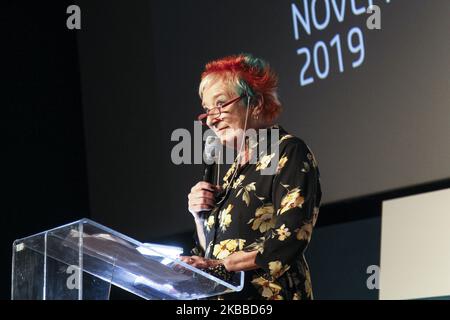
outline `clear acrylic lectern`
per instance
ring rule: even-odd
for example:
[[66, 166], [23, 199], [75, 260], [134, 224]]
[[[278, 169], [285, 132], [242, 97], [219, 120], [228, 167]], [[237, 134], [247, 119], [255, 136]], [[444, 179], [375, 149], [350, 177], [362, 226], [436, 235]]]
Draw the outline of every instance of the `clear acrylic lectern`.
[[72, 223], [22, 239], [16, 240], [13, 244], [12, 275], [12, 299], [25, 299], [48, 300], [62, 299], [75, 300], [108, 300], [112, 284], [145, 299], [178, 299], [187, 300], [198, 299], [241, 290], [244, 276], [243, 272], [237, 273], [230, 283], [224, 281], [178, 260], [183, 249], [176, 247], [142, 243], [88, 219], [83, 219]]

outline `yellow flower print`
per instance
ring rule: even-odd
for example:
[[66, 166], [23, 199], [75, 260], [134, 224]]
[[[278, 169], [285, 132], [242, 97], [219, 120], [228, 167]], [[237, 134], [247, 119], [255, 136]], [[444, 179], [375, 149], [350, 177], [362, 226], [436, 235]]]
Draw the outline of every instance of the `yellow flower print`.
[[260, 289], [261, 296], [269, 300], [281, 300], [284, 298], [278, 293], [281, 291], [282, 287], [276, 283], [268, 280], [263, 277], [259, 277], [252, 280], [252, 284], [256, 287]]
[[278, 294], [271, 295], [273, 296], [268, 299], [269, 300], [284, 300], [284, 299], [281, 295], [277, 293]]
[[258, 228], [261, 233], [264, 233], [275, 226], [275, 215], [274, 217], [275, 210], [272, 204], [271, 203], [267, 203], [262, 206], [256, 209], [255, 216], [255, 218], [250, 219], [248, 223], [249, 224], [253, 223], [251, 228], [254, 230], [258, 230]]
[[313, 209], [313, 216], [312, 223], [313, 227], [315, 226], [318, 218], [319, 211], [319, 207], [316, 207], [316, 205]]
[[252, 182], [241, 188], [236, 195], [237, 198], [242, 192], [242, 199], [246, 204], [248, 207], [250, 203], [250, 191], [256, 191], [256, 185], [255, 187], [256, 182]]
[[281, 144], [282, 141], [283, 143], [283, 141], [293, 137], [292, 135], [288, 134], [284, 136], [279, 140], [279, 144]]
[[285, 224], [283, 224], [280, 228], [276, 229], [276, 233], [278, 234], [278, 240], [283, 241], [291, 235], [291, 233], [288, 228], [285, 227]]
[[282, 168], [284, 167], [288, 160], [288, 157], [285, 155], [283, 155], [280, 159], [278, 163], [277, 170], [276, 169], [276, 174], [279, 174]]
[[249, 192], [252, 191], [256, 191], [256, 185], [255, 187], [256, 182], [254, 182], [247, 184], [244, 188], [245, 190]]
[[256, 250], [262, 254], [264, 251], [264, 247], [265, 237], [261, 237], [254, 242], [246, 246], [246, 247], [242, 249], [247, 252], [254, 251]]
[[303, 161], [303, 168], [301, 168], [301, 172], [306, 173], [308, 173], [310, 170], [310, 166], [308, 162]]
[[304, 202], [304, 198], [300, 193], [300, 188], [296, 187], [288, 192], [282, 199], [281, 202], [281, 208], [276, 213], [280, 215], [289, 210], [293, 208], [299, 207], [301, 208]]
[[224, 183], [223, 183], [222, 187], [225, 188], [228, 186], [229, 182], [228, 180], [233, 173], [235, 169], [236, 164], [234, 163], [236, 162], [234, 162], [229, 169], [223, 178]]
[[295, 294], [294, 292], [293, 299], [294, 300], [301, 300], [301, 296], [297, 291]]
[[221, 211], [219, 214], [220, 227], [223, 232], [228, 228], [232, 221], [231, 215], [230, 213], [234, 206], [231, 204], [229, 204], [225, 209], [221, 210]]
[[269, 262], [269, 265], [270, 275], [274, 277], [274, 278], [278, 278], [279, 277], [291, 267], [288, 265], [283, 266], [281, 262], [282, 261], [276, 260], [278, 261], [273, 261]]
[[214, 214], [212, 214], [208, 217], [209, 218], [205, 220], [205, 226], [208, 232], [209, 232], [214, 225], [215, 219], [215, 218]]
[[312, 221], [310, 221], [306, 223], [300, 228], [295, 230], [296, 234], [296, 238], [299, 240], [303, 240], [308, 241], [310, 240], [313, 228], [313, 224]]
[[312, 286], [311, 278], [309, 270], [306, 270], [305, 277], [305, 288], [306, 294], [309, 299], [313, 299], [313, 295]]
[[307, 154], [307, 157], [311, 162], [314, 168], [317, 168], [317, 163], [316, 159], [314, 155], [310, 150]]
[[214, 256], [218, 259], [223, 259], [227, 257], [231, 254], [238, 250], [242, 250], [243, 247], [246, 241], [247, 240], [241, 239], [227, 239], [229, 240], [224, 240], [214, 246], [213, 253]]
[[273, 154], [263, 156], [258, 162], [256, 166], [256, 171], [262, 170], [266, 169], [268, 165], [269, 165], [271, 160], [275, 155], [275, 153], [271, 153]]
[[232, 188], [235, 189], [240, 185], [245, 178], [245, 175], [240, 175], [234, 182]]

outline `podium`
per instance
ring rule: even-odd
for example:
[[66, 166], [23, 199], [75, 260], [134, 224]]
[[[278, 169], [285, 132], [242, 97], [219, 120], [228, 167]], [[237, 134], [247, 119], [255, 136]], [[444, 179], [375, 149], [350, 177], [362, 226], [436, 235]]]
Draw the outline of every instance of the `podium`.
[[11, 299], [16, 300], [109, 300], [111, 284], [142, 298], [150, 300], [187, 300], [200, 299], [242, 290], [244, 282], [244, 272], [236, 273], [230, 282], [226, 282], [203, 271], [187, 264], [178, 259], [183, 250], [177, 247], [154, 244], [145, 244], [88, 219], [81, 220], [31, 236], [14, 241], [13, 246]]

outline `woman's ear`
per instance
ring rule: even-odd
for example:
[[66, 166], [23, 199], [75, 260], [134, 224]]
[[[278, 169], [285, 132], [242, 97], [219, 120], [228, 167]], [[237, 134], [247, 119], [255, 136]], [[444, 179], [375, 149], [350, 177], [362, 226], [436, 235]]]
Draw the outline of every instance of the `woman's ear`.
[[260, 116], [263, 108], [264, 103], [264, 99], [262, 95], [260, 94], [259, 94], [254, 97], [252, 106], [253, 110], [252, 113], [254, 117], [259, 116]]
[[264, 103], [264, 99], [263, 95], [259, 94], [257, 96], [256, 107], [257, 107], [261, 110], [262, 110]]

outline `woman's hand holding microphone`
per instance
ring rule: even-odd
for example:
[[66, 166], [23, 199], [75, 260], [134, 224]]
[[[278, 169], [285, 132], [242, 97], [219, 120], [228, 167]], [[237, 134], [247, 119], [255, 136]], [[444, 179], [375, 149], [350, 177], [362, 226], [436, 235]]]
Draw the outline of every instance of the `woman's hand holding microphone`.
[[216, 204], [216, 200], [215, 195], [223, 189], [219, 186], [203, 181], [201, 181], [192, 187], [191, 191], [188, 196], [188, 208], [191, 213], [196, 221], [202, 219], [201, 212], [208, 211], [212, 210]]

